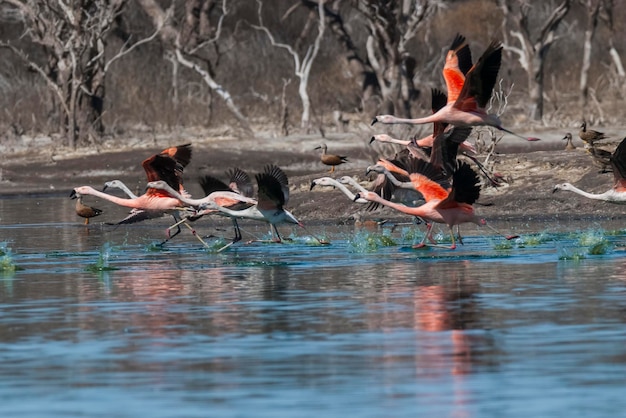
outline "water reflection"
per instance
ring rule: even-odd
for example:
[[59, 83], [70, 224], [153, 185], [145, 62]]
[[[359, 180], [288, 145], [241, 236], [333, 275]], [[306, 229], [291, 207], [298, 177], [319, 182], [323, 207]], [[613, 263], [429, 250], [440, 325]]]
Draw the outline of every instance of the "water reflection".
[[[88, 228], [66, 220], [60, 223], [20, 223], [0, 226], [14, 252], [14, 262], [24, 269], [0, 276], [0, 391], [2, 416], [89, 416], [103, 414], [118, 416], [205, 416], [208, 409], [212, 416], [415, 416], [564, 416], [574, 410], [617, 417], [626, 406], [622, 393], [626, 360], [626, 259], [621, 249], [569, 260], [559, 258], [559, 248], [580, 248], [580, 235], [549, 234], [501, 250], [487, 237], [468, 237], [465, 246], [454, 252], [443, 250], [413, 251], [401, 245], [375, 244], [359, 252], [350, 240], [355, 231], [338, 231], [329, 247], [315, 247], [299, 241], [288, 245], [239, 245], [220, 255], [204, 251], [193, 238], [178, 240], [159, 250], [150, 245], [163, 231], [160, 223], [112, 231], [95, 224]], [[624, 237], [604, 234], [601, 238], [618, 244]], [[2, 218], [19, 216], [11, 211]]]

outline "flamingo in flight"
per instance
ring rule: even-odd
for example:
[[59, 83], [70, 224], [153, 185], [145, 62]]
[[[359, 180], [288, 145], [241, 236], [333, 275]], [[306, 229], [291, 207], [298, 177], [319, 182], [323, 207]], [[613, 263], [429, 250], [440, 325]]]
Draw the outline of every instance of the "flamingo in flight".
[[[418, 158], [425, 158], [420, 154], [416, 155], [411, 146], [412, 145], [421, 148], [433, 148], [436, 142], [436, 138], [443, 134], [447, 125], [439, 121], [433, 124], [433, 133], [420, 139], [404, 140], [394, 138], [386, 134], [381, 134], [373, 135], [370, 140], [370, 145], [375, 141], [388, 143], [392, 143], [408, 147], [412, 155]], [[446, 95], [438, 89], [431, 89], [433, 113], [434, 114], [446, 105]], [[462, 133], [458, 132], [460, 142], [458, 146], [462, 151], [476, 153], [476, 150], [473, 144], [466, 140], [472, 130], [470, 129], [465, 137], [461, 139], [460, 134]]]
[[556, 185], [552, 191], [555, 192], [562, 190], [570, 191], [591, 199], [600, 200], [618, 204], [626, 204], [626, 138], [624, 138], [612, 154], [610, 160], [613, 171], [614, 183], [612, 188], [603, 193], [595, 194], [584, 191], [576, 187], [569, 183], [564, 183]]
[[374, 118], [372, 125], [378, 122], [386, 124], [421, 124], [441, 122], [457, 126], [491, 126], [497, 129], [528, 141], [536, 141], [540, 138], [522, 136], [503, 127], [498, 115], [486, 113], [486, 107], [491, 97], [501, 63], [503, 47], [499, 41], [492, 41], [478, 61], [467, 73], [458, 97], [454, 101], [450, 99], [444, 107], [432, 115], [416, 119], [400, 118], [390, 115], [379, 115]]
[[[176, 213], [180, 210], [184, 209], [184, 205], [179, 199], [173, 198], [162, 191], [157, 189], [150, 188], [143, 194], [134, 198], [123, 198], [99, 191], [89, 186], [81, 186], [73, 188], [70, 197], [78, 196], [91, 195], [124, 207], [128, 207], [133, 209], [128, 217], [117, 224], [122, 224], [135, 222], [153, 217], [155, 212], [160, 214], [169, 213], [178, 221]], [[161, 153], [154, 155], [143, 161], [142, 165], [146, 173], [148, 181], [164, 180], [173, 188], [181, 191], [181, 193], [186, 194], [182, 185], [182, 175], [183, 169], [191, 160], [191, 143], [164, 149]], [[202, 240], [189, 225], [185, 224], [194, 234], [198, 239]], [[172, 237], [180, 233], [179, 229]]]
[[[452, 243], [450, 249], [457, 248], [452, 226], [464, 223], [473, 223], [480, 226], [487, 225], [486, 221], [477, 217], [474, 212], [473, 205], [480, 195], [480, 186], [477, 174], [467, 163], [459, 162], [456, 169], [452, 175], [452, 184], [450, 188], [446, 188], [446, 177], [431, 164], [422, 160], [413, 160], [409, 176], [412, 185], [424, 196], [426, 203], [417, 207], [411, 207], [386, 200], [373, 192], [359, 193], [355, 197], [377, 202], [410, 215], [417, 216], [429, 222], [427, 233], [419, 244], [413, 246], [416, 248], [424, 247], [426, 239], [436, 245], [432, 237], [432, 223], [440, 223], [445, 224], [449, 227]], [[517, 236], [507, 236], [506, 239], [512, 239]]]
[[[249, 219], [266, 222], [271, 225], [272, 239], [273, 242], [283, 242], [275, 225], [285, 223], [295, 224], [306, 230], [303, 224], [290, 212], [284, 208], [289, 198], [289, 188], [288, 179], [285, 173], [276, 165], [267, 165], [262, 173], [257, 173], [255, 177], [257, 184], [257, 203], [242, 210], [232, 210], [213, 201], [209, 202], [200, 206], [200, 210], [209, 209], [213, 209], [234, 218]], [[321, 244], [329, 244], [328, 241], [322, 240], [309, 233], [312, 236]]]
[[[258, 202], [251, 198], [253, 190], [249, 176], [242, 170], [236, 168], [229, 171], [230, 179], [230, 186], [220, 180], [212, 176], [205, 176], [200, 179], [200, 184], [206, 196], [200, 199], [194, 199], [188, 196], [184, 196], [180, 192], [175, 190], [164, 181], [161, 180], [147, 183], [147, 187], [162, 190], [171, 196], [178, 199], [185, 204], [197, 209], [196, 214], [186, 219], [194, 221], [205, 215], [218, 214], [232, 218], [235, 235], [232, 241], [217, 251], [220, 252], [234, 244], [242, 239], [241, 232], [236, 217], [230, 216], [211, 207], [213, 205], [237, 211], [246, 209]], [[171, 229], [185, 220], [182, 220], [170, 227]]]

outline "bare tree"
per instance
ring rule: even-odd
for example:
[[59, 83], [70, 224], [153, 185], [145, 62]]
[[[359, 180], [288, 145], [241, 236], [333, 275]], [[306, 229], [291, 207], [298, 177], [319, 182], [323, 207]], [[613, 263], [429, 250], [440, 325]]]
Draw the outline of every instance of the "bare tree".
[[368, 60], [376, 76], [383, 100], [382, 111], [386, 113], [398, 113], [403, 116], [410, 117], [411, 109], [411, 101], [416, 95], [413, 79], [416, 62], [409, 52], [408, 47], [409, 42], [415, 38], [419, 30], [434, 14], [439, 7], [443, 7], [441, 2], [430, 0], [407, 0], [383, 2], [376, 0], [351, 0], [354, 8], [365, 18], [370, 33], [366, 44]]
[[580, 79], [580, 97], [581, 115], [584, 119], [585, 112], [588, 102], [589, 91], [588, 80], [589, 71], [591, 64], [592, 42], [595, 35], [598, 24], [600, 8], [601, 10], [602, 0], [581, 0], [582, 3], [587, 11], [587, 23], [585, 31], [583, 49], [583, 55]]
[[[294, 64], [294, 71], [299, 80], [299, 85], [298, 90], [300, 98], [302, 104], [301, 127], [307, 131], [311, 128], [311, 101], [308, 92], [308, 87], [312, 66], [319, 52], [321, 43], [326, 27], [326, 20], [324, 16], [324, 0], [319, 0], [316, 17], [310, 13], [308, 23], [304, 28], [303, 34], [307, 32], [307, 27], [313, 19], [317, 20], [318, 33], [313, 42], [313, 44], [308, 46], [303, 57], [301, 57], [295, 46], [277, 41], [274, 35], [263, 23], [262, 12], [263, 1], [257, 0], [259, 25], [251, 25], [254, 29], [259, 30], [265, 33], [273, 46], [286, 50], [292, 57]], [[301, 42], [305, 35], [301, 35], [295, 43]]]
[[[537, 4], [532, 5], [526, 0], [497, 0], [504, 17], [503, 33], [505, 39], [504, 48], [516, 54], [520, 64], [527, 74], [529, 94], [531, 102], [531, 110], [530, 117], [534, 120], [542, 120], [543, 114], [544, 70], [545, 60], [550, 48], [557, 39], [556, 32], [563, 19], [570, 10], [571, 0], [562, 0], [556, 7], [547, 2], [542, 4], [550, 7], [547, 11]], [[514, 46], [508, 39], [509, 33], [517, 42], [518, 46]], [[547, 19], [540, 21], [546, 15]], [[531, 16], [532, 11], [536, 13]]]
[[[361, 110], [370, 115], [376, 114], [378, 108], [381, 91], [373, 69], [365, 57], [362, 56], [360, 50], [355, 44], [344, 22], [345, 20], [340, 12], [339, 8], [342, 3], [341, 0], [336, 0], [332, 1], [326, 1], [324, 5], [324, 13], [326, 18], [329, 31], [333, 34], [343, 51], [343, 57], [346, 61], [347, 67], [352, 76], [351, 78], [361, 91]], [[316, 10], [319, 6], [318, 2], [311, 0], [301, 0], [301, 5], [311, 10]]]
[[61, 111], [59, 126], [61, 133], [68, 138], [68, 145], [73, 148], [81, 141], [84, 142], [88, 136], [98, 137], [104, 129], [101, 119], [105, 94], [105, 76], [107, 65], [105, 58], [106, 37], [112, 28], [115, 20], [122, 10], [126, 0], [80, 0], [67, 3], [62, 0], [0, 0], [0, 4], [8, 5], [18, 11], [24, 26], [25, 35], [34, 43], [42, 46], [45, 55], [46, 63], [39, 63], [25, 51], [8, 42], [0, 43], [0, 46], [10, 49], [32, 69], [42, 76], [51, 90]]
[[626, 77], [626, 73], [619, 53], [615, 47], [614, 43], [615, 33], [615, 28], [613, 20], [613, 12], [614, 0], [604, 0], [604, 13], [601, 14], [601, 18], [606, 21], [610, 32], [609, 41], [609, 52], [614, 63], [615, 64], [617, 73], [619, 78], [623, 79]]
[[[222, 99], [230, 111], [247, 133], [253, 134], [247, 118], [242, 113], [227, 89], [216, 80], [216, 71], [215, 64], [216, 60], [212, 60], [209, 49], [219, 57], [219, 43], [222, 33], [223, 21], [229, 15], [228, 0], [186, 0], [184, 4], [184, 17], [178, 21], [173, 18], [171, 13], [166, 12], [156, 0], [136, 0], [143, 10], [151, 19], [155, 27], [163, 29], [159, 32], [161, 41], [167, 52], [171, 54], [170, 59], [195, 72], [210, 89]], [[172, 6], [176, 5], [175, 1]]]

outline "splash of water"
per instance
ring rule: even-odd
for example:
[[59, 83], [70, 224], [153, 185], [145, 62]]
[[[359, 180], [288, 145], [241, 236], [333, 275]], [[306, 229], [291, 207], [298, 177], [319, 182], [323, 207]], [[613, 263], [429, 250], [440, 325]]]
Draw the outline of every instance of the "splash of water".
[[110, 259], [112, 251], [112, 248], [109, 242], [105, 242], [102, 246], [99, 252], [98, 257], [96, 264], [88, 265], [86, 269], [93, 272], [98, 272], [116, 270], [117, 268], [110, 265]]
[[15, 272], [18, 268], [14, 262], [12, 255], [12, 251], [7, 242], [2, 242], [0, 245], [0, 271], [7, 273]]

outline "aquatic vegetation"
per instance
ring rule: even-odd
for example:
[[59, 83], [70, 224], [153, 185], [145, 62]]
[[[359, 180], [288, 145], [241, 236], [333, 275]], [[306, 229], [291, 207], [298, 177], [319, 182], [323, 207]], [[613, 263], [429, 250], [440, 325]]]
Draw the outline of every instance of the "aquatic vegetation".
[[581, 247], [587, 247], [587, 253], [590, 255], [602, 255], [607, 253], [612, 249], [612, 245], [605, 235], [603, 231], [596, 230], [593, 230], [582, 233], [579, 238], [578, 242]]
[[556, 238], [553, 235], [545, 232], [542, 232], [537, 234], [528, 234], [521, 237], [517, 239], [519, 248], [538, 246], [548, 242], [552, 241]]
[[398, 244], [387, 234], [374, 233], [362, 230], [357, 232], [351, 237], [348, 240], [348, 248], [353, 252], [372, 252], [382, 247], [396, 246]]
[[86, 268], [87, 271], [96, 272], [116, 270], [118, 269], [116, 267], [110, 266], [110, 262], [109, 262], [112, 250], [111, 245], [107, 242], [102, 245], [102, 246], [99, 252], [98, 259], [96, 264], [88, 265]]
[[6, 242], [2, 242], [0, 245], [0, 271], [7, 273], [13, 272], [19, 269], [13, 261], [11, 248], [8, 247]]
[[503, 240], [503, 241], [497, 243], [492, 247], [496, 250], [508, 250], [513, 249], [513, 244], [512, 242], [507, 240]]

